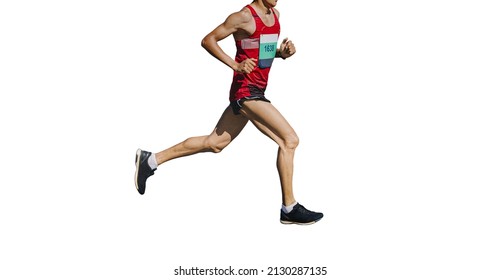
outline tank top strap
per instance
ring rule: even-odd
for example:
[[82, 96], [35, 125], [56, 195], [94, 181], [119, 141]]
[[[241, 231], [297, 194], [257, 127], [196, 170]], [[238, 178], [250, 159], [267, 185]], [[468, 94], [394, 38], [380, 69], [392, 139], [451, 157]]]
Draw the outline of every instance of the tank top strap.
[[[246, 6], [251, 12], [251, 13], [253, 16], [254, 17], [260, 18], [254, 8], [249, 4], [250, 5], [246, 5]], [[273, 14], [275, 19], [278, 19], [276, 12], [275, 14], [275, 9], [273, 8], [271, 8], [271, 10]]]
[[250, 10], [252, 15], [253, 15], [254, 18], [259, 18], [258, 14], [256, 12], [253, 7], [249, 4], [250, 5], [246, 5], [246, 7]]
[[272, 12], [274, 16], [275, 22], [275, 24], [277, 24], [279, 19], [278, 18], [277, 13], [276, 15], [275, 10], [276, 9], [272, 8]]

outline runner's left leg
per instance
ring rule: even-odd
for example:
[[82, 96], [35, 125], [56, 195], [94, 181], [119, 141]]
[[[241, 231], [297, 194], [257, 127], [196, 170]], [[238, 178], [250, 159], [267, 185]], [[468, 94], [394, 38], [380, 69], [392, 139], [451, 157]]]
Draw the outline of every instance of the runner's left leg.
[[212, 152], [216, 153], [220, 152], [235, 139], [249, 121], [242, 115], [235, 115], [229, 105], [223, 113], [216, 126], [210, 135], [203, 136], [191, 137], [178, 144], [171, 147], [156, 154], [156, 158], [158, 165], [159, 165], [173, 159], [191, 155], [202, 152]]
[[[135, 182], [136, 188], [140, 194], [144, 194], [148, 177], [152, 176], [157, 166], [169, 160], [202, 152], [221, 152], [231, 141], [237, 137], [248, 121], [243, 115], [234, 115], [229, 105], [222, 115], [213, 132], [209, 135], [189, 138], [182, 142], [156, 154], [138, 149], [136, 153], [136, 163]], [[150, 159], [156, 160], [150, 164]]]

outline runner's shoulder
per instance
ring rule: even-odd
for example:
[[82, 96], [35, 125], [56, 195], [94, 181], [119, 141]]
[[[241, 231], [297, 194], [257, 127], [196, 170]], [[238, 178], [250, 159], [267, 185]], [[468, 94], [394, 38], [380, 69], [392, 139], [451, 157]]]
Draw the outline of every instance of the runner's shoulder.
[[227, 18], [226, 23], [236, 27], [241, 28], [252, 22], [253, 17], [251, 12], [245, 7], [241, 10], [233, 13]]
[[234, 14], [237, 14], [240, 19], [245, 23], [250, 22], [253, 18], [253, 16], [249, 8], [248, 7], [244, 7], [239, 11]]

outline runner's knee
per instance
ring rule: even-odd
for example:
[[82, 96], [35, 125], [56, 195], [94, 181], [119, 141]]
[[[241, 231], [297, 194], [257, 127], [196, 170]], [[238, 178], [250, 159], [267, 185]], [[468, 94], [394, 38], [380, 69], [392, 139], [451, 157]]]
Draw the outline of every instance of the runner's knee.
[[219, 153], [231, 142], [225, 139], [214, 139], [210, 137], [207, 140], [207, 146], [211, 152], [215, 153]]
[[294, 133], [287, 135], [283, 140], [283, 147], [281, 148], [288, 149], [295, 149], [299, 144], [299, 140], [298, 136]]

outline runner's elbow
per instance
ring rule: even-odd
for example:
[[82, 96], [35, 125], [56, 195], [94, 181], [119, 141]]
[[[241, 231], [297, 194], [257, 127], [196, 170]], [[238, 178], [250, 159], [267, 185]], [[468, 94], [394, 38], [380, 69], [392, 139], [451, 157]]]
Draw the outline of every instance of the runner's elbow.
[[201, 46], [205, 49], [208, 49], [211, 41], [211, 39], [209, 35], [208, 35], [204, 37], [201, 42]]

